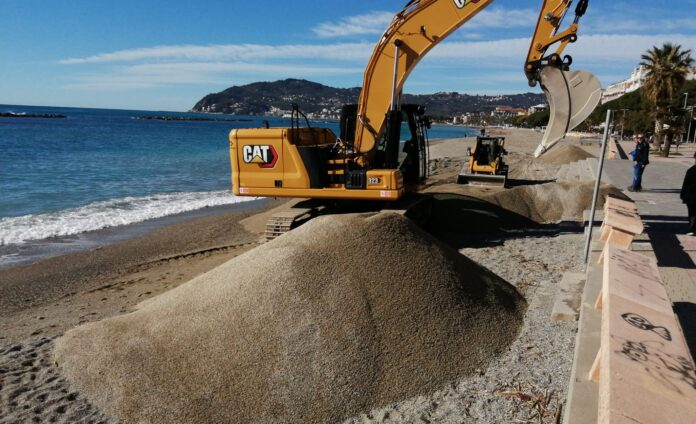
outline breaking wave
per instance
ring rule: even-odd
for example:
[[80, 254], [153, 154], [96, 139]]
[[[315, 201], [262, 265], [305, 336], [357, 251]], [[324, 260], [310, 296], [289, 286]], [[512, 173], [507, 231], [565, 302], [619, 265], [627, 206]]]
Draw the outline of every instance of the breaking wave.
[[239, 197], [231, 195], [228, 191], [214, 191], [210, 192], [194, 192], [158, 194], [140, 197], [128, 197], [90, 203], [84, 206], [51, 213], [0, 218], [0, 245], [17, 244], [32, 240], [39, 240], [52, 237], [78, 234], [83, 232], [130, 224], [212, 206], [233, 204], [258, 199], [254, 197]]

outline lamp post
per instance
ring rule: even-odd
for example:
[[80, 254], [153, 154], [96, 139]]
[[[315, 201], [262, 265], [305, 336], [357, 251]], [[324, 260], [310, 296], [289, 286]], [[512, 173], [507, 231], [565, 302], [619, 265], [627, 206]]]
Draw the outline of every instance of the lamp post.
[[631, 110], [626, 108], [624, 109], [620, 109], [615, 112], [622, 112], [620, 126], [621, 124], [620, 138], [622, 142], [624, 138], [624, 127], [625, 113], [626, 111], [630, 111]]
[[[691, 111], [689, 122], [687, 133], [687, 143], [690, 142], [691, 132], [691, 127], [693, 120], [694, 105], [691, 106], [687, 108]], [[694, 137], [695, 138], [696, 140], [696, 137]], [[692, 142], [694, 141], [693, 139]]]
[[592, 204], [590, 211], [590, 216], [585, 236], [584, 263], [587, 264], [589, 259], [590, 247], [591, 241], [597, 202], [598, 198], [606, 150], [607, 141], [612, 130], [614, 113], [610, 108], [607, 112], [602, 143], [600, 149], [600, 158], [599, 158], [597, 174], [593, 193]]
[[[685, 96], [684, 105], [683, 109], [686, 111], [687, 110], [687, 106], [689, 94], [689, 92], [684, 92], [683, 95]], [[687, 144], [689, 141], [690, 129], [687, 131], [686, 138]], [[689, 129], [691, 124], [691, 120], [689, 123]]]

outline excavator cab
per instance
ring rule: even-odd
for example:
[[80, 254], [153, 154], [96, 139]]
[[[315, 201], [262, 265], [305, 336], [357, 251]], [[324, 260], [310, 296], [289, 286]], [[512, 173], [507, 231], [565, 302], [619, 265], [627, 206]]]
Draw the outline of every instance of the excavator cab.
[[430, 126], [430, 120], [425, 114], [425, 110], [421, 105], [407, 104], [401, 106], [399, 110], [391, 112], [398, 117], [397, 121], [389, 124], [385, 135], [377, 148], [378, 152], [385, 151], [385, 160], [384, 167], [389, 168], [395, 167], [399, 169], [407, 186], [414, 186], [424, 183], [427, 177], [428, 165], [428, 158], [427, 151], [428, 145], [427, 130]]
[[[425, 182], [428, 170], [428, 141], [427, 132], [431, 125], [430, 119], [425, 113], [424, 107], [413, 104], [403, 104], [397, 110], [389, 111], [387, 115], [387, 124], [384, 133], [376, 147], [372, 163], [375, 168], [392, 169], [400, 171], [404, 184], [411, 188]], [[340, 129], [340, 139], [352, 149], [354, 141], [355, 127], [357, 120], [358, 104], [352, 104], [343, 106], [341, 114]]]

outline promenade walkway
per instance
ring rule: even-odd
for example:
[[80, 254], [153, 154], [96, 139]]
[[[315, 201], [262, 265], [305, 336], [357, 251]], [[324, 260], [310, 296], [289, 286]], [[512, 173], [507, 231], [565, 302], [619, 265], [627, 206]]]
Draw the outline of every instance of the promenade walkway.
[[[629, 160], [605, 160], [603, 181], [608, 182], [623, 190], [625, 194], [634, 200], [646, 227], [644, 236], [634, 243], [634, 249], [653, 256], [657, 259], [660, 272], [681, 325], [693, 357], [696, 357], [696, 237], [686, 235], [688, 220], [686, 206], [681, 202], [679, 195], [683, 179], [687, 169], [694, 164], [693, 154], [696, 146], [683, 144], [679, 149], [680, 156], [665, 158], [652, 155], [643, 177], [643, 192], [630, 192], [626, 189], [631, 183], [633, 162]], [[620, 146], [628, 153], [633, 149], [634, 143], [624, 141]]]
[[[645, 226], [644, 234], [634, 239], [631, 250], [656, 258], [661, 278], [683, 331], [685, 340], [692, 357], [696, 359], [696, 237], [684, 235], [688, 228], [687, 207], [680, 201], [679, 194], [685, 173], [694, 162], [693, 156], [696, 146], [680, 146], [680, 156], [663, 158], [651, 155], [650, 164], [643, 175], [643, 192], [630, 192], [626, 189], [632, 182], [632, 161], [625, 159], [605, 160], [602, 180], [619, 188], [634, 201]], [[603, 244], [597, 242], [599, 226], [595, 226], [592, 249], [582, 300], [575, 356], [564, 420], [564, 424], [596, 424], [599, 401], [599, 385], [589, 379], [589, 373], [600, 344], [601, 313], [593, 306], [603, 283], [603, 267], [596, 263]], [[624, 142], [619, 145], [627, 153], [634, 149], [634, 143]]]

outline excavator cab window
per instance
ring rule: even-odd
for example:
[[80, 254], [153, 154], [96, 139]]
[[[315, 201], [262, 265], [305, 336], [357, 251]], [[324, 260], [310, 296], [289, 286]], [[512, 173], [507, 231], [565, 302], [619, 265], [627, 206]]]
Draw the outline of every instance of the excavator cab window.
[[417, 142], [415, 134], [415, 124], [412, 116], [410, 116], [404, 111], [402, 111], [402, 121], [400, 131], [399, 150], [398, 161], [401, 167], [402, 167], [409, 154], [414, 151], [415, 146]]
[[401, 152], [399, 156], [399, 167], [404, 178], [404, 182], [408, 184], [417, 184], [423, 182], [427, 176], [427, 129], [430, 125], [429, 118], [425, 116], [423, 107], [416, 105], [403, 105], [402, 109], [404, 124], [402, 125], [400, 147]]
[[478, 165], [487, 165], [491, 162], [489, 159], [491, 155], [491, 148], [490, 144], [482, 140], [477, 148], [475, 152], [474, 158]]
[[488, 165], [492, 163], [504, 152], [501, 145], [501, 139], [496, 137], [485, 137], [479, 136], [477, 140], [477, 145], [474, 154], [474, 159], [478, 165]]

